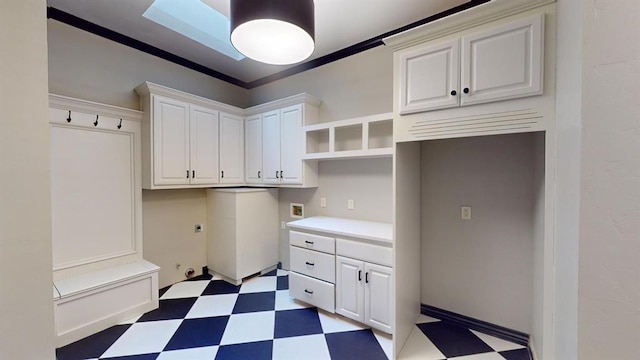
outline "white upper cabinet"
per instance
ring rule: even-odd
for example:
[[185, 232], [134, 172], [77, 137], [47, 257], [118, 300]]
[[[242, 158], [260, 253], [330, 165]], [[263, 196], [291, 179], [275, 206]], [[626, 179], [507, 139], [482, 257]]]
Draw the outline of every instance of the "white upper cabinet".
[[461, 98], [461, 104], [465, 105], [541, 94], [543, 90], [543, 32], [544, 20], [543, 15], [537, 15], [480, 32], [470, 34], [462, 37], [462, 56], [461, 73], [463, 94]]
[[153, 134], [153, 159], [154, 163], [153, 180], [154, 184], [159, 185], [172, 185], [189, 184], [190, 178], [190, 164], [189, 141], [190, 134], [189, 127], [189, 104], [184, 102], [159, 96], [155, 96], [153, 102], [154, 119]]
[[280, 149], [281, 145], [280, 126], [280, 110], [276, 110], [262, 114], [262, 159], [264, 174], [263, 182], [266, 184], [280, 184], [280, 173], [281, 169], [280, 162]]
[[516, 98], [542, 94], [543, 84], [544, 14], [534, 16], [499, 25], [486, 30], [471, 32], [445, 42], [431, 43], [399, 54], [400, 67], [399, 81], [400, 113], [405, 114]]
[[402, 112], [413, 112], [428, 109], [438, 109], [459, 106], [459, 99], [457, 92], [459, 85], [459, 38], [409, 52], [401, 55], [402, 64], [400, 77], [401, 101]]
[[218, 143], [219, 133], [219, 125], [218, 112], [210, 109], [194, 105], [190, 105], [190, 154], [191, 184], [218, 184], [219, 159]]
[[229, 184], [244, 184], [244, 118], [226, 113], [220, 113], [220, 183]]
[[251, 184], [260, 184], [263, 182], [262, 149], [262, 115], [255, 115], [246, 118], [245, 121], [245, 175], [246, 183]]
[[302, 173], [303, 167], [302, 157], [304, 144], [303, 121], [303, 105], [295, 105], [281, 110], [281, 118], [280, 133], [281, 137], [280, 160], [281, 171], [280, 176], [281, 183], [286, 184], [303, 184], [303, 177]]

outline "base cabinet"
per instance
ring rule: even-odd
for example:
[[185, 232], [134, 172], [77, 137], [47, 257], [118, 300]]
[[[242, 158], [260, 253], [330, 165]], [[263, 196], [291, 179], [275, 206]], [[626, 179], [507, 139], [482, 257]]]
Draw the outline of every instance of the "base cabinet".
[[391, 297], [392, 291], [392, 268], [365, 262], [341, 256], [336, 256], [336, 313], [361, 322], [387, 333], [392, 333]]

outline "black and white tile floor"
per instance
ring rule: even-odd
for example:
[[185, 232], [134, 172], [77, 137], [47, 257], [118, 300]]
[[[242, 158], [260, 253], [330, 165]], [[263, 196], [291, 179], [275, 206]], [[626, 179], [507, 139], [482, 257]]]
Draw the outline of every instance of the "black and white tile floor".
[[[275, 270], [267, 274], [248, 280], [240, 286], [234, 286], [216, 278], [209, 279], [201, 278], [178, 283], [160, 291], [160, 308], [56, 350], [58, 360], [100, 359], [143, 360], [306, 359], [363, 359], [372, 360], [389, 358], [392, 351], [391, 338], [337, 315], [331, 314], [291, 299], [288, 294], [288, 272]], [[400, 359], [440, 360], [448, 358], [462, 360], [528, 360], [528, 351], [520, 346], [423, 316], [401, 354]]]

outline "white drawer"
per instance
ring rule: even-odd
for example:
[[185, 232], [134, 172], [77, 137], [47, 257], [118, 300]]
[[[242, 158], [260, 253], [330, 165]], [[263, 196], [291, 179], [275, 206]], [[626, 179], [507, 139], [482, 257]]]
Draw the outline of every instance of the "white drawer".
[[334, 284], [319, 280], [293, 272], [289, 272], [289, 292], [290, 296], [330, 312], [332, 313], [335, 311], [334, 294]]
[[291, 270], [302, 274], [333, 283], [335, 283], [335, 257], [336, 256], [292, 246], [290, 248], [290, 266]]
[[349, 240], [341, 239], [336, 239], [336, 254], [338, 255], [378, 264], [392, 267], [392, 249], [388, 247]]
[[335, 240], [334, 238], [322, 236], [299, 232], [291, 230], [290, 233], [290, 244], [296, 246], [327, 253], [331, 254], [335, 254]]

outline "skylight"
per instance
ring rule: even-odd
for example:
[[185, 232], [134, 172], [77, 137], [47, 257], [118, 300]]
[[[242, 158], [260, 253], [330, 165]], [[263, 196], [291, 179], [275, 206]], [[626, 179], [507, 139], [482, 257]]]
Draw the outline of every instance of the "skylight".
[[155, 0], [143, 14], [144, 17], [158, 24], [183, 35], [208, 47], [238, 61], [244, 58], [230, 43], [230, 22], [227, 17], [199, 0], [184, 0], [180, 1], [172, 0]]

